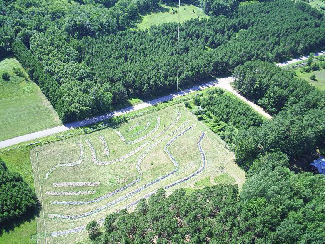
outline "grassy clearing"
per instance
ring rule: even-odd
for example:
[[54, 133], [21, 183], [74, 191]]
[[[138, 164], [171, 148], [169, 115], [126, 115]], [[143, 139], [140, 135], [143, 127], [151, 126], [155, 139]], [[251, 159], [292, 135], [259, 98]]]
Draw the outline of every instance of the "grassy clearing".
[[17, 227], [11, 231], [9, 232], [4, 232], [0, 237], [0, 244], [35, 244], [37, 240], [36, 236], [37, 230], [37, 223], [35, 219], [28, 222], [26, 222]]
[[[37, 85], [29, 80], [28, 76], [22, 67], [16, 59], [10, 58], [0, 62], [0, 141], [44, 129], [56, 126], [61, 123], [56, 113]], [[3, 75], [5, 72], [10, 76], [9, 80], [3, 79]]]
[[175, 6], [173, 7], [165, 5], [162, 5], [162, 11], [149, 14], [150, 15], [143, 16], [142, 22], [137, 25], [138, 29], [143, 30], [150, 28], [151, 26], [163, 24], [165, 23], [176, 22], [180, 21], [180, 23], [182, 23], [191, 19], [196, 18], [208, 18], [208, 16], [204, 14], [203, 10], [193, 5], [184, 5], [180, 7], [179, 13], [177, 12], [179, 7]]
[[30, 149], [25, 147], [14, 150], [4, 151], [0, 153], [0, 158], [5, 162], [7, 167], [8, 167], [9, 171], [16, 172], [18, 173], [23, 177], [24, 181], [30, 185], [30, 187], [34, 188], [34, 182], [33, 173], [30, 160]]
[[[99, 220], [103, 218], [109, 213], [121, 209], [156, 190], [178, 181], [198, 171], [203, 165], [202, 156], [199, 150], [198, 143], [202, 132], [207, 132], [200, 145], [206, 156], [206, 165], [203, 171], [184, 182], [168, 189], [168, 193], [180, 187], [189, 188], [195, 188], [206, 185], [205, 179], [209, 179], [210, 184], [215, 184], [212, 179], [225, 173], [229, 174], [241, 186], [245, 179], [245, 174], [234, 162], [234, 155], [226, 147], [225, 143], [202, 123], [181, 104], [177, 104], [157, 110], [153, 109], [149, 112], [128, 121], [114, 128], [112, 127], [85, 135], [80, 135], [34, 148], [31, 153], [33, 168], [36, 178], [36, 189], [43, 206], [41, 216], [38, 220], [38, 235], [41, 241], [47, 241], [51, 243], [69, 243], [83, 240], [86, 236], [85, 232], [57, 237], [50, 236], [56, 232], [82, 226], [94, 219]], [[93, 200], [108, 193], [127, 185], [128, 183], [129, 187], [111, 196], [92, 203], [79, 205], [71, 205], [53, 204], [54, 201], [86, 201]], [[46, 193], [51, 192], [59, 192], [96, 191], [90, 195], [68, 196], [53, 196]], [[61, 182], [97, 182], [97, 186], [72, 186], [54, 187]], [[129, 153], [129, 157], [108, 165], [96, 165], [96, 163], [114, 160], [122, 157]], [[171, 139], [175, 139], [169, 145], [167, 149], [177, 162], [177, 168], [164, 149]], [[64, 219], [60, 216], [54, 216], [50, 214], [68, 215], [74, 216], [74, 220]], [[78, 215], [96, 210], [100, 208], [98, 212], [82, 218]], [[174, 171], [176, 167], [175, 172], [164, 179], [155, 182], [155, 179]], [[93, 152], [92, 147], [96, 154], [96, 161], [93, 157]], [[103, 141], [103, 137], [107, 143], [108, 151]], [[74, 163], [74, 166], [66, 166], [70, 163]], [[181, 132], [185, 134], [177, 137]], [[142, 190], [135, 193], [138, 189]]]
[[[302, 72], [299, 70], [296, 71], [297, 76], [308, 81], [308, 82], [316, 87], [321, 90], [325, 90], [325, 69], [321, 69], [323, 70], [315, 71], [314, 71], [307, 73]], [[312, 80], [311, 77], [314, 74], [316, 78], [316, 80]]]

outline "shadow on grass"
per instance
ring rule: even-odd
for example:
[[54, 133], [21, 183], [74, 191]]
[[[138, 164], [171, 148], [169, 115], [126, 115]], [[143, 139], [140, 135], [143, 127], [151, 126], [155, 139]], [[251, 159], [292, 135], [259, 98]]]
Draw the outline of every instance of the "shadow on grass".
[[0, 222], [0, 236], [5, 232], [9, 232], [13, 230], [14, 228], [18, 227], [22, 224], [26, 222], [30, 222], [36, 218], [37, 216], [38, 218], [40, 213], [41, 207], [41, 205], [38, 200], [38, 202], [37, 205], [33, 208], [27, 210], [25, 214], [23, 215], [18, 219], [14, 219], [2, 222]]

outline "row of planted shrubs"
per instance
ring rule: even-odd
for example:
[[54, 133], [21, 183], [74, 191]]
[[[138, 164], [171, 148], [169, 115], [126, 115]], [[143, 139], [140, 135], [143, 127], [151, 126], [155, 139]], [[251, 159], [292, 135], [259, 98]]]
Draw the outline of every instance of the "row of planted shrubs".
[[253, 126], [260, 126], [264, 121], [263, 117], [253, 110], [252, 110], [250, 106], [232, 94], [221, 89], [213, 88], [199, 94], [195, 96], [191, 102], [186, 102], [186, 106], [191, 109], [194, 114], [197, 115], [198, 119], [203, 120], [208, 125], [211, 130], [221, 136], [221, 138], [230, 144], [234, 142], [235, 137], [238, 133], [239, 130], [245, 130]]

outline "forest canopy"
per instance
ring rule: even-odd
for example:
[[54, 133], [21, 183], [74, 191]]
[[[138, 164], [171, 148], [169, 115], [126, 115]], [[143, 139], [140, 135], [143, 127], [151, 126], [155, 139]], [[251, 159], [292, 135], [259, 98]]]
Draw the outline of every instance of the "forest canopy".
[[[178, 73], [181, 87], [202, 82], [213, 77], [230, 74], [236, 66], [250, 60], [260, 59], [270, 61], [281, 61], [295, 56], [324, 48], [325, 44], [325, 20], [323, 14], [303, 3], [283, 0], [268, 1], [251, 4], [241, 4], [237, 1], [210, 0], [198, 1], [187, 0], [186, 2], [203, 7], [210, 19], [193, 19], [180, 25], [180, 44], [177, 46], [177, 23], [171, 23], [153, 27], [145, 31], [136, 30], [136, 25], [144, 14], [159, 10], [159, 1], [149, 0], [130, 1], [126, 0], [93, 0], [89, 1], [35, 0], [17, 0], [0, 3], [0, 43], [1, 53], [13, 52], [40, 87], [64, 121], [76, 120], [109, 111], [133, 97], [147, 98], [176, 89], [176, 78]], [[228, 11], [213, 9], [218, 7], [232, 10]], [[176, 1], [161, 1], [168, 5]]]

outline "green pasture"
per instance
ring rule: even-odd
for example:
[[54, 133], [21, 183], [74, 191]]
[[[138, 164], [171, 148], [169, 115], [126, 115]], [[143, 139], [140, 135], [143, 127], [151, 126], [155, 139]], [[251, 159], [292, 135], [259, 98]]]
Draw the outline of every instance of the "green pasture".
[[[228, 150], [226, 145], [223, 141], [181, 104], [176, 104], [159, 110], [153, 109], [124, 123], [88, 134], [78, 135], [67, 139], [38, 146], [31, 151], [31, 157], [35, 179], [35, 188], [43, 207], [38, 222], [38, 233], [39, 241], [51, 243], [68, 243], [85, 240], [86, 232], [72, 233], [56, 237], [52, 236], [58, 231], [70, 230], [85, 225], [92, 220], [100, 220], [110, 213], [122, 209], [162, 187], [169, 185], [192, 174], [200, 169], [203, 165], [202, 158], [198, 145], [199, 139], [203, 132], [207, 133], [200, 144], [206, 156], [206, 166], [203, 171], [184, 182], [168, 189], [168, 193], [178, 188], [200, 188], [208, 185], [217, 184], [215, 178], [226, 173], [240, 186], [244, 183], [245, 173], [235, 164], [233, 153]], [[115, 194], [96, 202], [79, 205], [63, 205], [62, 202], [90, 201], [121, 188], [131, 183], [129, 187]], [[178, 164], [177, 171], [173, 174], [159, 181], [153, 182], [158, 178], [171, 172], [176, 168], [166, 151], [166, 145], [171, 142], [167, 149]], [[96, 186], [57, 186], [63, 182], [96, 182]], [[92, 194], [75, 196], [67, 195], [54, 196], [52, 192], [77, 192], [81, 191]], [[72, 220], [62, 218], [62, 216], [73, 216], [77, 218]], [[98, 163], [110, 162], [114, 161], [107, 165], [98, 165]], [[86, 213], [93, 213], [83, 217], [78, 216]], [[91, 212], [97, 209], [102, 209], [95, 213]], [[93, 151], [97, 155], [94, 161]], [[78, 162], [73, 166], [67, 165]], [[138, 164], [140, 172], [136, 169]], [[126, 195], [130, 196], [123, 200]], [[180, 135], [183, 131], [185, 135]], [[143, 189], [135, 193], [139, 189]]]
[[159, 12], [155, 12], [148, 15], [143, 16], [142, 22], [137, 25], [138, 29], [143, 30], [150, 28], [152, 26], [173, 22], [178, 22], [182, 23], [191, 19], [196, 18], [208, 18], [208, 17], [203, 11], [203, 10], [193, 5], [184, 5], [180, 7], [179, 12], [178, 11], [178, 6], [173, 6], [162, 5], [161, 11]]
[[[52, 127], [62, 124], [61, 123], [56, 113], [37, 85], [30, 80], [27, 74], [17, 60], [13, 58], [9, 58], [0, 62], [0, 141]], [[9, 80], [3, 79], [3, 74], [5, 73], [9, 74]]]

